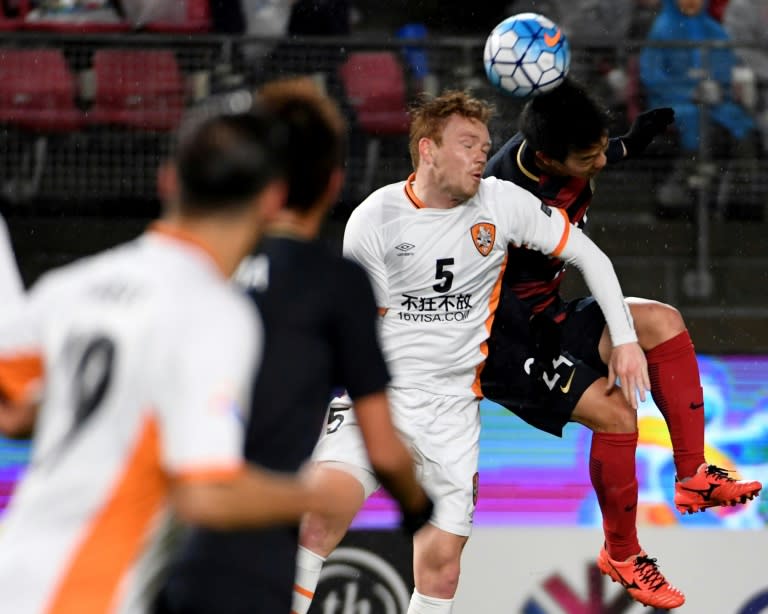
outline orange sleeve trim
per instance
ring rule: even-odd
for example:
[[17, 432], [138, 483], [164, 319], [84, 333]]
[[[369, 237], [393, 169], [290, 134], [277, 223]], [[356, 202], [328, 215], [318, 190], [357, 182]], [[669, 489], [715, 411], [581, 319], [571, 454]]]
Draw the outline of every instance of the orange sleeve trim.
[[570, 233], [571, 224], [567, 214], [563, 209], [553, 207], [551, 208], [557, 211], [563, 216], [565, 223], [565, 227], [559, 243], [553, 251], [551, 255], [558, 258], [560, 254], [567, 244]]
[[228, 481], [234, 479], [243, 474], [246, 470], [246, 466], [243, 462], [236, 464], [224, 466], [195, 467], [184, 469], [175, 473], [174, 477], [178, 480], [186, 482], [205, 482]]
[[[489, 336], [490, 335], [493, 323], [500, 299], [503, 278], [508, 260], [508, 254], [506, 254], [500, 270], [499, 275], [494, 285], [489, 301], [489, 315], [485, 322], [485, 326]], [[479, 400], [484, 396], [482, 392], [480, 376], [485, 365], [485, 361], [488, 355], [488, 344], [486, 340], [480, 345], [480, 350], [483, 356], [483, 361], [476, 367], [475, 376], [472, 386], [472, 391]]]
[[42, 378], [44, 370], [41, 354], [34, 354], [18, 355], [0, 360], [0, 393], [12, 403], [20, 403], [26, 401], [30, 389]]
[[314, 592], [304, 588], [298, 584], [294, 584], [294, 591], [299, 594], [309, 599], [314, 599]]

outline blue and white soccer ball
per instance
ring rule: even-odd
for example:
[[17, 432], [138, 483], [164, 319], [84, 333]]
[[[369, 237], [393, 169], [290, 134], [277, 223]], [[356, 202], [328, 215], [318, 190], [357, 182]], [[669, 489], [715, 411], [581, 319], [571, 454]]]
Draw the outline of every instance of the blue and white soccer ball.
[[490, 82], [505, 93], [518, 97], [532, 96], [552, 90], [560, 84], [569, 71], [571, 56], [570, 46], [562, 30], [552, 21], [546, 17], [535, 13], [521, 13], [507, 18], [496, 26], [487, 38], [484, 50], [484, 64], [486, 73]]

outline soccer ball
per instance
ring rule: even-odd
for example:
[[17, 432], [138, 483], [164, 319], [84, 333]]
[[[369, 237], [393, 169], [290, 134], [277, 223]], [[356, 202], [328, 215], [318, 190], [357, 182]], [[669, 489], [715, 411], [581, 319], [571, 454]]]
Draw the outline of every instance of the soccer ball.
[[507, 18], [496, 26], [487, 38], [484, 50], [484, 67], [489, 81], [503, 92], [516, 97], [524, 97], [536, 95], [553, 89], [559, 85], [567, 74], [570, 66], [571, 53], [569, 44], [562, 30], [548, 18], [536, 13], [521, 13]]

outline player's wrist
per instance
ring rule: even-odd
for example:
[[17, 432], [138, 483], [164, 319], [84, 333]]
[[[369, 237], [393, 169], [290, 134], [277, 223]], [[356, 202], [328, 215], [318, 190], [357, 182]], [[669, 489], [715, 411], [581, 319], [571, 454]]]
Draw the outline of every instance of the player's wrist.
[[613, 350], [623, 346], [631, 344], [638, 344], [638, 339], [636, 335], [632, 336], [628, 335], [628, 336], [619, 338], [612, 341]]
[[640, 131], [631, 131], [620, 137], [623, 146], [625, 151], [625, 157], [630, 157], [640, 154], [648, 145], [653, 138], [653, 135], [649, 135], [638, 133]]

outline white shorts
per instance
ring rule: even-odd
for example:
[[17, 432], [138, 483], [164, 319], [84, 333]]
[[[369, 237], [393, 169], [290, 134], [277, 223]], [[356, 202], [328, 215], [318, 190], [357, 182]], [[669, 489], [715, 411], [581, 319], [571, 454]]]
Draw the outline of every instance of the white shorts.
[[[437, 395], [414, 389], [390, 388], [388, 394], [394, 425], [413, 453], [418, 479], [435, 503], [432, 524], [445, 531], [462, 536], [470, 536], [478, 489], [478, 467], [480, 424], [479, 401], [471, 398]], [[353, 410], [332, 411], [326, 431], [320, 439], [313, 455], [313, 461], [342, 463], [339, 468], [349, 465], [348, 472], [362, 483], [367, 498], [380, 486], [373, 473], [362, 437]]]

